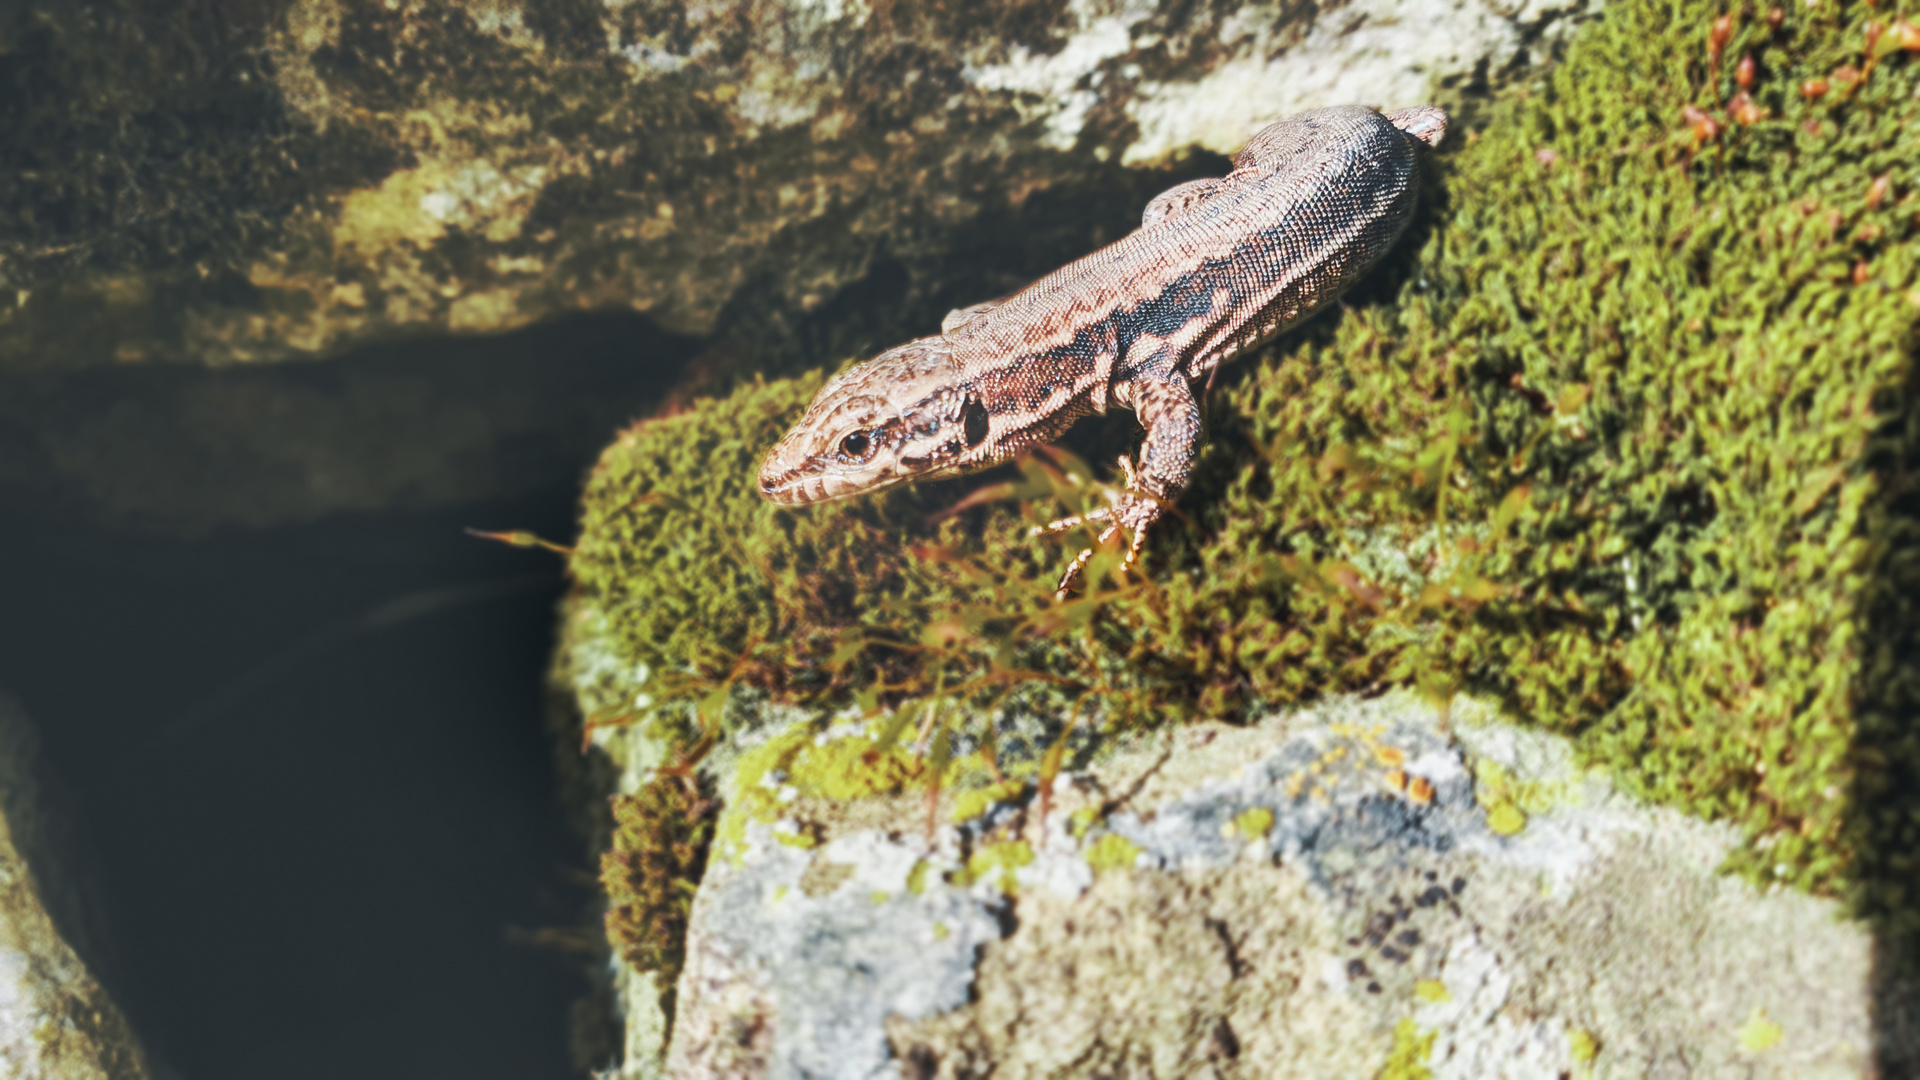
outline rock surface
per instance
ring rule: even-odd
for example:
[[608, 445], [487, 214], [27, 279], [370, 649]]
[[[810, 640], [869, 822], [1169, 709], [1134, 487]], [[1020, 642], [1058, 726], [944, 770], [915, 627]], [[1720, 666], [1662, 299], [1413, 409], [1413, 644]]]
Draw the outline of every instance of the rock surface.
[[563, 312], [615, 308], [645, 311], [663, 330], [697, 336], [750, 323], [743, 341], [795, 333], [791, 324], [863, 280], [886, 290], [907, 266], [916, 296], [1010, 286], [954, 267], [968, 225], [1030, 213], [1016, 243], [1045, 249], [1027, 273], [1044, 273], [1060, 246], [1083, 249], [1115, 193], [1136, 209], [1146, 194], [1133, 170], [1198, 148], [1227, 154], [1262, 123], [1310, 104], [1409, 103], [1498, 79], [1525, 66], [1585, 2], [1372, 0], [1328, 7], [1216, 0], [1053, 0], [914, 9], [854, 0], [769, 0], [733, 5], [655, 1], [524, 5], [504, 0], [246, 0], [217, 7], [17, 5], [0, 30], [14, 94], [0, 151], [0, 370], [64, 369], [149, 360], [227, 363], [321, 356], [358, 342], [430, 331], [499, 332]]
[[32, 774], [33, 736], [15, 701], [0, 694], [0, 894], [0, 1074], [19, 1080], [142, 1080], [151, 1075], [145, 1055], [122, 1014], [76, 952], [55, 916], [45, 876], [47, 822]]
[[1096, 763], [1059, 778], [1044, 826], [1031, 790], [925, 842], [923, 802], [896, 797], [891, 814], [801, 804], [792, 816], [748, 827], [736, 861], [718, 857], [695, 906], [668, 1075], [799, 1077], [1269, 1076], [1278, 1062], [1293, 1076], [1559, 1077], [1564, 1076], [1863, 1076], [1871, 1063], [1871, 935], [1830, 903], [1787, 891], [1762, 892], [1715, 869], [1739, 839], [1731, 831], [1638, 803], [1576, 766], [1563, 739], [1506, 725], [1462, 698], [1448, 722], [1413, 697], [1338, 700], [1241, 728], [1201, 724], [1096, 755]]

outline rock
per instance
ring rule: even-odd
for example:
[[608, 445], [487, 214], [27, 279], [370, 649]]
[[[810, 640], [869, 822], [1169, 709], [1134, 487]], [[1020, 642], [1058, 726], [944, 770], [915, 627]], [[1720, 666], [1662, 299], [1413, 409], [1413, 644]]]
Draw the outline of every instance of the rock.
[[[1044, 825], [1031, 789], [926, 842], [917, 797], [895, 798], [890, 824], [799, 800], [793, 816], [749, 825], [735, 860], [716, 861], [696, 905], [668, 1076], [1021, 1077], [1124, 1071], [1156, 1076], [1264, 1076], [1284, 1060], [1290, 1076], [1368, 1077], [1397, 1060], [1444, 1078], [1662, 1075], [1863, 1076], [1872, 1061], [1872, 935], [1831, 901], [1757, 888], [1717, 872], [1738, 834], [1638, 802], [1577, 765], [1566, 740], [1513, 727], [1463, 698], [1448, 723], [1414, 697], [1335, 701], [1242, 727], [1202, 724], [1140, 740], [1058, 780]], [[1026, 852], [980, 875], [981, 856], [1013, 845]], [[810, 849], [781, 844], [780, 836], [812, 836]], [[845, 727], [825, 738], [864, 739]]]
[[[151, 360], [224, 364], [329, 355], [355, 343], [429, 332], [488, 333], [583, 309], [639, 310], [668, 332], [702, 336], [726, 329], [762, 362], [807, 317], [864, 281], [885, 294], [909, 270], [910, 294], [884, 304], [918, 320], [961, 294], [1020, 283], [951, 259], [982, 223], [1033, 263], [1000, 271], [1038, 275], [1131, 212], [1172, 174], [1130, 171], [1200, 148], [1227, 154], [1263, 122], [1313, 104], [1406, 104], [1508, 77], [1536, 58], [1586, 0], [1566, 4], [1371, 0], [1339, 7], [1158, 0], [1056, 0], [917, 9], [849, 0], [772, 0], [721, 6], [659, 1], [522, 5], [506, 0], [248, 0], [219, 7], [14, 5], [1, 35], [13, 92], [0, 172], [0, 370], [62, 369]], [[894, 336], [905, 320], [881, 318], [877, 336]]]
[[49, 822], [32, 773], [36, 742], [16, 702], [0, 694], [0, 920], [0, 1072], [20, 1080], [143, 1080], [152, 1075], [143, 1051], [123, 1015], [76, 952], [66, 931], [76, 913], [60, 906], [61, 890], [49, 888]]

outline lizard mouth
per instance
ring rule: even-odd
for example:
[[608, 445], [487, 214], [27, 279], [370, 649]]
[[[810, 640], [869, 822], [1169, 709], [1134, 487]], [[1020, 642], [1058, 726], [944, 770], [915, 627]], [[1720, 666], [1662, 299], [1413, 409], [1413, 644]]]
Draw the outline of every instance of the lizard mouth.
[[840, 499], [875, 489], [870, 479], [858, 478], [831, 471], [811, 472], [796, 470], [779, 470], [771, 460], [759, 476], [759, 489], [764, 498], [779, 505], [800, 506]]

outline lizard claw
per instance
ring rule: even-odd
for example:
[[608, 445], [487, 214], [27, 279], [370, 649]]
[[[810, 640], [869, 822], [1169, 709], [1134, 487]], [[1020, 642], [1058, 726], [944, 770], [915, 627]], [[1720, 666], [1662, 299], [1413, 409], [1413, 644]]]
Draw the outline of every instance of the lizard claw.
[[1056, 587], [1054, 596], [1057, 603], [1066, 601], [1074, 583], [1078, 578], [1084, 567], [1094, 554], [1094, 548], [1089, 547], [1081, 550], [1062, 575]]
[[1043, 526], [1035, 526], [1029, 529], [1028, 535], [1033, 538], [1045, 534], [1055, 534], [1071, 530], [1089, 522], [1110, 521], [1113, 515], [1113, 508], [1097, 508], [1082, 515], [1072, 515], [1052, 521]]
[[[1060, 578], [1055, 590], [1055, 601], [1065, 601], [1071, 593], [1072, 587], [1095, 552], [1095, 547], [1086, 547], [1079, 552]], [[1096, 540], [1096, 545], [1105, 545], [1118, 531], [1120, 526], [1115, 523], [1109, 525], [1099, 535]], [[1134, 555], [1139, 546], [1136, 542], [1130, 549], [1120, 569], [1124, 572], [1134, 563]]]

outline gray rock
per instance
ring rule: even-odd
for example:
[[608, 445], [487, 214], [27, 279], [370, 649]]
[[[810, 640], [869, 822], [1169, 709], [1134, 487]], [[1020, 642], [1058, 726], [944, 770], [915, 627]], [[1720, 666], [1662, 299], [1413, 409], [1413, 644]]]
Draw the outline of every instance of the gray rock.
[[0, 1074], [19, 1080], [142, 1080], [151, 1075], [145, 1055], [121, 1012], [76, 952], [55, 915], [74, 916], [53, 901], [60, 891], [48, 888], [49, 823], [32, 775], [36, 743], [23, 715], [13, 699], [0, 694]]
[[[923, 802], [895, 799], [893, 827], [871, 810], [804, 814], [824, 843], [809, 853], [772, 841], [800, 824], [757, 824], [736, 865], [717, 859], [695, 909], [668, 1074], [802, 1077], [1029, 1077], [1096, 1074], [1266, 1076], [1281, 1061], [1291, 1076], [1352, 1077], [1423, 1066], [1435, 1077], [1862, 1076], [1871, 1068], [1871, 935], [1827, 900], [1756, 888], [1715, 870], [1738, 839], [1726, 830], [1636, 802], [1577, 765], [1563, 739], [1510, 726], [1468, 700], [1455, 703], [1450, 721], [1412, 697], [1338, 701], [1241, 728], [1201, 724], [1103, 751], [1086, 770], [1058, 779], [1044, 825], [1034, 802], [1016, 798], [977, 820], [925, 836]], [[984, 874], [954, 875], [977, 852], [1023, 843], [1027, 855]], [[917, 859], [928, 886], [916, 894], [900, 887]]]
[[749, 853], [739, 867], [723, 862], [708, 875], [695, 909], [701, 932], [689, 938], [689, 963], [680, 983], [682, 1000], [699, 1004], [680, 1014], [667, 1074], [692, 1078], [728, 1075], [752, 1057], [758, 1074], [788, 1080], [811, 1077], [877, 1078], [895, 1076], [885, 1033], [889, 1018], [920, 1019], [958, 1008], [967, 1002], [977, 950], [999, 937], [998, 896], [948, 887], [936, 872], [927, 886], [909, 887], [922, 850], [873, 832], [857, 832], [810, 852], [780, 845], [763, 825], [751, 829]]
[[[225, 364], [327, 355], [353, 343], [432, 331], [499, 332], [568, 311], [643, 310], [663, 329], [695, 336], [750, 322], [742, 342], [778, 335], [883, 264], [908, 268], [913, 296], [876, 305], [926, 315], [957, 290], [1003, 288], [1052, 267], [1007, 265], [993, 278], [951, 257], [987, 221], [1012, 252], [1050, 232], [1062, 248], [1083, 248], [1116, 223], [1108, 209], [1145, 200], [1131, 171], [1199, 148], [1228, 153], [1264, 122], [1312, 104], [1404, 104], [1523, 69], [1585, 1], [1365, 0], [1338, 6], [1158, 0], [1058, 0], [919, 7], [846, 0], [763, 0], [726, 6], [665, 0], [525, 5], [508, 0], [245, 0], [220, 7], [15, 5], [0, 29], [24, 99], [0, 145], [0, 370], [62, 369], [153, 360]], [[1038, 193], [1055, 195], [1031, 221], [1016, 221]]]

